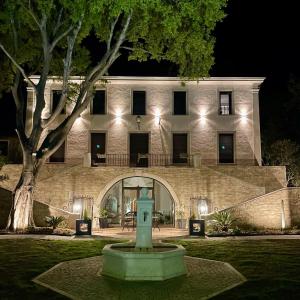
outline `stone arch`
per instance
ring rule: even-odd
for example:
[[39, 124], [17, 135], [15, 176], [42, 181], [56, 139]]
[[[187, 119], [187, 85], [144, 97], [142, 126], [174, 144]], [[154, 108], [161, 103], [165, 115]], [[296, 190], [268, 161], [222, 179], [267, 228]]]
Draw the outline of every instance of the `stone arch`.
[[159, 176], [150, 173], [144, 172], [132, 172], [124, 174], [123, 174], [116, 177], [108, 182], [100, 192], [95, 203], [100, 204], [102, 200], [111, 187], [115, 184], [121, 180], [131, 177], [147, 177], [155, 180], [161, 183], [168, 191], [172, 197], [175, 205], [175, 209], [179, 204], [179, 199], [174, 189], [166, 180]]

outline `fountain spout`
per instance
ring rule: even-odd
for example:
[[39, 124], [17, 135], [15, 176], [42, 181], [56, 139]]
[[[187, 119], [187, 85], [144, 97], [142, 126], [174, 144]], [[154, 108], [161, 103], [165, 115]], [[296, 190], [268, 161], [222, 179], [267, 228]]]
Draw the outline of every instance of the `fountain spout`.
[[152, 241], [152, 212], [154, 200], [150, 199], [148, 196], [148, 189], [146, 188], [142, 188], [141, 191], [141, 196], [137, 201], [137, 216], [136, 239], [136, 243], [135, 248], [137, 249], [144, 250], [151, 249], [153, 248]]

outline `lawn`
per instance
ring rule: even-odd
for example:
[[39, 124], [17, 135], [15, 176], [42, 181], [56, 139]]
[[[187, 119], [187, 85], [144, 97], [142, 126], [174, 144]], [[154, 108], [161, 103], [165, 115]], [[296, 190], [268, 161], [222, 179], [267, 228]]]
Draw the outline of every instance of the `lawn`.
[[[229, 240], [211, 241], [200, 240], [196, 241], [178, 241], [187, 249], [188, 255], [193, 256], [229, 262], [248, 279], [246, 283], [222, 294], [214, 299], [300, 299], [300, 240], [241, 240], [237, 241]], [[58, 263], [63, 261], [99, 255], [103, 246], [110, 242], [97, 240], [93, 241], [52, 241], [23, 239], [25, 240], [0, 240], [0, 299], [66, 299], [62, 296], [33, 283], [31, 279]], [[129, 283], [116, 282], [115, 288], [123, 289], [125, 295], [124, 299], [136, 299], [134, 294], [130, 295], [125, 291]], [[148, 283], [147, 288], [151, 295], [151, 290], [159, 288], [157, 283]], [[167, 283], [159, 283], [160, 289]], [[172, 281], [168, 281], [168, 285], [173, 285]], [[140, 283], [135, 283], [135, 288]], [[182, 299], [187, 299], [183, 294]]]

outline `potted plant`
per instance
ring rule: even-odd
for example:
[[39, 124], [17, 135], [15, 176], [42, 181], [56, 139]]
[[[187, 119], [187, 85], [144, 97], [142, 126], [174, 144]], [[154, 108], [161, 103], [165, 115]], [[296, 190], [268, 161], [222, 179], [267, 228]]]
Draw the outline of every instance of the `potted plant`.
[[76, 235], [91, 235], [92, 224], [92, 220], [91, 219], [88, 215], [88, 213], [86, 209], [84, 209], [83, 218], [84, 219], [80, 219], [76, 220]]
[[184, 205], [181, 204], [176, 211], [176, 217], [177, 227], [180, 229], [185, 229], [186, 227], [186, 219], [184, 218], [185, 214], [184, 209]]
[[109, 227], [108, 218], [109, 215], [108, 210], [104, 209], [106, 208], [101, 208], [99, 211], [99, 224], [100, 228], [107, 228]]

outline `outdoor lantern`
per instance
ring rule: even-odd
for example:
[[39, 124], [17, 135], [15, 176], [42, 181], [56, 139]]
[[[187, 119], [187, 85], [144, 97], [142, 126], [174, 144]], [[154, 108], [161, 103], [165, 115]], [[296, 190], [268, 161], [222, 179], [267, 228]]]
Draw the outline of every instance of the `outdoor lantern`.
[[81, 201], [77, 201], [79, 200], [75, 201], [74, 200], [73, 207], [73, 213], [76, 213], [81, 215], [82, 211], [82, 206]]
[[198, 213], [201, 219], [201, 215], [206, 215], [208, 213], [208, 209], [207, 200], [205, 199], [199, 199], [198, 202]]
[[142, 117], [138, 115], [136, 118], [136, 122], [138, 127], [139, 130], [140, 128], [141, 118]]

